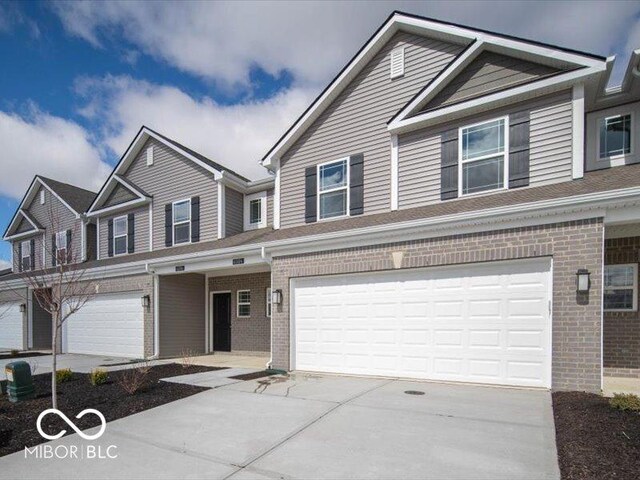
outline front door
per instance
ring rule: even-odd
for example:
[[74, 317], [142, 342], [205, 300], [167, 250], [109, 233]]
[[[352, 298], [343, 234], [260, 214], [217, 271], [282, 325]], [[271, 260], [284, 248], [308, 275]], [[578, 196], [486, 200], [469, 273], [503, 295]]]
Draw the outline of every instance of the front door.
[[231, 293], [217, 293], [213, 295], [213, 343], [214, 351], [231, 351]]

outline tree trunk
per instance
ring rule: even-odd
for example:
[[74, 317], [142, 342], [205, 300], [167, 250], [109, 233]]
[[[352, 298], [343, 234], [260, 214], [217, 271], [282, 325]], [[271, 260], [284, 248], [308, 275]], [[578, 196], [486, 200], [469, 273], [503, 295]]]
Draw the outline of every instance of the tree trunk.
[[54, 316], [55, 317], [53, 322], [52, 329], [52, 391], [51, 389], [52, 397], [52, 408], [57, 409], [57, 378], [56, 374], [57, 370], [57, 341], [58, 333], [59, 317], [59, 311], [57, 311]]

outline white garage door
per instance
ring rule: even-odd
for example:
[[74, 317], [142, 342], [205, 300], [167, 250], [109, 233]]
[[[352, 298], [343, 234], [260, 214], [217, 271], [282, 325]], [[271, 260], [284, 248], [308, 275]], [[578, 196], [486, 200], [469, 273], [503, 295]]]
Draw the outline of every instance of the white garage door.
[[76, 313], [71, 316], [64, 324], [64, 337], [65, 352], [72, 353], [116, 356], [140, 358], [143, 356], [143, 312], [141, 304], [141, 292], [128, 293], [108, 294], [97, 295], [90, 300]]
[[20, 312], [20, 303], [6, 303], [4, 304], [0, 304], [0, 349], [23, 349], [23, 313]]
[[313, 277], [293, 280], [292, 363], [294, 369], [309, 371], [401, 377], [523, 386], [550, 387], [551, 355], [551, 326], [549, 309], [550, 289], [550, 264], [546, 261], [477, 264], [461, 267], [420, 269], [352, 275]]

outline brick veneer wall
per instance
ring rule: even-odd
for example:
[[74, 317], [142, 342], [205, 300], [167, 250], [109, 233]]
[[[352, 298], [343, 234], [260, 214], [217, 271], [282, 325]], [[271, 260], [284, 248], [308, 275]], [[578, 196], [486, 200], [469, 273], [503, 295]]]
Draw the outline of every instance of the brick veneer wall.
[[[552, 387], [558, 390], [580, 390], [598, 392], [601, 387], [601, 287], [603, 239], [602, 218], [583, 220], [530, 227], [451, 236], [415, 241], [273, 258], [272, 265], [273, 288], [283, 290], [283, 302], [273, 311], [273, 368], [289, 369], [290, 339], [289, 287], [291, 278], [305, 276], [351, 273], [394, 269], [392, 252], [404, 252], [402, 268], [409, 268], [549, 256], [553, 256], [553, 336]], [[580, 268], [590, 269], [592, 283], [589, 295], [585, 297], [576, 295], [576, 271]]]
[[[640, 369], [640, 317], [639, 312], [604, 312], [603, 328], [604, 358], [604, 365], [607, 374], [625, 376], [637, 376], [640, 370], [636, 370], [634, 375], [634, 369]], [[626, 238], [610, 239], [605, 240], [605, 264], [615, 264], [638, 263], [640, 248], [640, 237], [630, 237]]]
[[[209, 278], [209, 291], [231, 291], [231, 351], [262, 352], [269, 352], [271, 348], [271, 320], [266, 315], [266, 289], [271, 285], [271, 272], [260, 273]], [[237, 318], [237, 290], [251, 290], [250, 318]]]

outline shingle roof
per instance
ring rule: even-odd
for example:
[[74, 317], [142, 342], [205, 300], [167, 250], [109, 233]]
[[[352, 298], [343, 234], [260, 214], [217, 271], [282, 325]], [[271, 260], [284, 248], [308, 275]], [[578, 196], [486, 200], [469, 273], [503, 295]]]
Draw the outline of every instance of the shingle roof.
[[197, 158], [206, 164], [220, 171], [227, 171], [231, 173], [245, 181], [250, 182], [250, 180], [234, 171], [231, 169], [211, 160], [203, 155], [158, 132], [153, 130], [150, 128], [145, 126], [145, 128], [177, 147], [185, 151], [191, 155]]
[[66, 202], [78, 213], [82, 213], [86, 212], [96, 196], [96, 193], [82, 188], [38, 175], [38, 178], [49, 187], [61, 198]]

